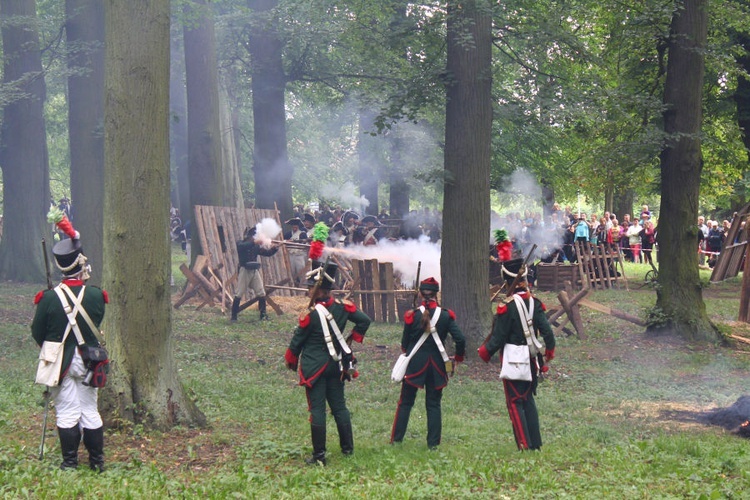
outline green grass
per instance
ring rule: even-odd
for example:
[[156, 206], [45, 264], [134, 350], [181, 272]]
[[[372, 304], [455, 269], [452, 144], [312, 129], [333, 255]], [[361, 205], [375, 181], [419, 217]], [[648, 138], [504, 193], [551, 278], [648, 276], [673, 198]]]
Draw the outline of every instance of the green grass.
[[[107, 431], [107, 473], [98, 476], [83, 468], [70, 474], [58, 471], [59, 449], [56, 437], [50, 431], [44, 461], [37, 460], [42, 415], [41, 388], [32, 384], [37, 349], [28, 333], [36, 287], [0, 282], [0, 304], [5, 319], [0, 340], [0, 498], [383, 498], [750, 498], [750, 442], [721, 429], [684, 421], [676, 416], [681, 411], [693, 412], [733, 404], [750, 383], [750, 354], [735, 349], [644, 337], [639, 327], [584, 308], [582, 314], [589, 340], [561, 336], [550, 376], [541, 384], [537, 399], [545, 444], [540, 453], [521, 453], [516, 450], [495, 363], [487, 366], [472, 355], [447, 387], [443, 401], [443, 441], [438, 452], [427, 451], [424, 394], [419, 394], [403, 445], [387, 444], [400, 388], [389, 381], [391, 359], [372, 347], [359, 353], [361, 377], [346, 389], [354, 426], [355, 456], [342, 458], [332, 418], [328, 425], [329, 466], [306, 467], [302, 460], [311, 451], [305, 393], [282, 362], [295, 319], [291, 314], [260, 324], [249, 311], [233, 325], [215, 309], [196, 310], [189, 304], [173, 312], [176, 353], [182, 380], [210, 421], [208, 429], [175, 429], [167, 434], [139, 428]], [[630, 288], [594, 292], [589, 299], [643, 317], [656, 298], [652, 289], [637, 289], [648, 266], [625, 265]], [[707, 309], [714, 322], [733, 322], [739, 309], [739, 279], [710, 287], [719, 294], [707, 294]], [[367, 336], [366, 345], [398, 345], [400, 325], [374, 325]], [[557, 303], [554, 292], [539, 295], [549, 306]], [[175, 266], [175, 291], [184, 284]]]

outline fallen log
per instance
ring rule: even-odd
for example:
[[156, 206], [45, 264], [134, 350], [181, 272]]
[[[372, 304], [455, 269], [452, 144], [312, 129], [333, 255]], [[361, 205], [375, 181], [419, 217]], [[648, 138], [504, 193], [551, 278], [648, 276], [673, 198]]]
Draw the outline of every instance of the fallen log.
[[600, 304], [591, 301], [587, 299], [581, 299], [579, 302], [580, 305], [585, 306], [589, 308], [630, 322], [640, 326], [646, 326], [646, 323], [642, 319], [619, 310]]

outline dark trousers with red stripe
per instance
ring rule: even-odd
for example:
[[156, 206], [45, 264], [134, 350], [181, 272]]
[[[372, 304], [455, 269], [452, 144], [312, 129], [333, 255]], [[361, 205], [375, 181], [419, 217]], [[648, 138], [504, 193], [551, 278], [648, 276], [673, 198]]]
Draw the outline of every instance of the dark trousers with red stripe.
[[511, 380], [503, 380], [506, 402], [516, 441], [519, 450], [537, 450], [541, 448], [542, 444], [538, 414], [533, 395], [536, 381], [531, 382]]

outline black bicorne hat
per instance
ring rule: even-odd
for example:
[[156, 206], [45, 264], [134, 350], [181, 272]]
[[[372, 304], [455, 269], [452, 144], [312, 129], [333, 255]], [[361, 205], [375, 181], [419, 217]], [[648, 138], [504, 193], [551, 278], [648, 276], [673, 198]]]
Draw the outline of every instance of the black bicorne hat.
[[304, 213], [303, 216], [304, 221], [313, 223], [314, 224], [317, 222], [314, 216], [315, 215], [313, 215], [309, 213]]
[[[523, 265], [524, 260], [521, 258], [513, 259], [502, 263], [502, 274], [506, 281], [511, 282], [515, 280], [516, 276]], [[527, 273], [527, 271], [525, 268], [522, 277], [524, 281]]]
[[303, 224], [301, 219], [297, 217], [293, 217], [295, 218], [291, 218], [284, 223], [288, 225], [293, 225], [302, 226]]
[[341, 231], [345, 236], [348, 232], [347, 229], [346, 229], [341, 221], [339, 221], [332, 225], [330, 232], [331, 231], [332, 232]]
[[346, 225], [348, 220], [352, 219], [359, 220], [359, 217], [356, 212], [352, 211], [345, 211], [341, 218], [341, 221]]
[[372, 215], [368, 215], [363, 218], [362, 221], [363, 224], [369, 223], [373, 223], [377, 226], [381, 225], [379, 221], [376, 217]]
[[73, 275], [77, 273], [81, 270], [81, 265], [77, 263], [79, 259], [79, 255], [83, 253], [82, 246], [79, 239], [65, 238], [54, 245], [52, 251], [57, 265], [64, 275]]
[[337, 263], [329, 262], [323, 271], [324, 264], [326, 263], [318, 261], [312, 261], [311, 271], [307, 273], [307, 286], [311, 288], [316, 285], [320, 277], [320, 273], [325, 272], [320, 286], [320, 289], [331, 290], [335, 281], [338, 268]]

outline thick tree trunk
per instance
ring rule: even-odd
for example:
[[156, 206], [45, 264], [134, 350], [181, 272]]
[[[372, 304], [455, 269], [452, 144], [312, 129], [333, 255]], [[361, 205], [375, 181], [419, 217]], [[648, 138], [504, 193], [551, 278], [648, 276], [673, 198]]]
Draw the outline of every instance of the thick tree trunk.
[[[194, 228], [194, 206], [199, 205], [221, 206], [224, 201], [223, 192], [222, 149], [220, 129], [220, 111], [215, 38], [214, 34], [213, 17], [208, 0], [194, 0], [185, 6], [185, 14], [188, 19], [183, 32], [185, 56], [188, 120], [188, 162], [191, 209], [189, 214], [182, 213], [183, 219], [187, 218]], [[191, 257], [193, 262], [202, 251], [199, 238], [193, 237], [191, 241]]]
[[378, 147], [384, 143], [382, 136], [372, 136], [371, 133], [374, 128], [374, 121], [376, 113], [370, 110], [361, 109], [359, 115], [359, 129], [357, 149], [359, 161], [359, 180], [360, 194], [368, 200], [369, 204], [365, 210], [365, 214], [377, 215], [379, 212], [378, 188], [379, 184], [379, 172], [383, 169], [379, 168], [380, 156], [378, 153]]
[[44, 76], [42, 68], [38, 33], [36, 29], [36, 6], [34, 0], [0, 0], [0, 18], [2, 22], [3, 68], [3, 83], [20, 96], [3, 108], [2, 127], [0, 134], [0, 164], [3, 174], [3, 236], [0, 242], [0, 279], [41, 283], [45, 281], [45, 265], [40, 243], [42, 238], [51, 236], [46, 219], [50, 201], [48, 155], [43, 108], [46, 95]]
[[389, 193], [389, 202], [390, 216], [405, 218], [410, 210], [410, 186], [407, 181], [405, 175], [404, 159], [402, 157], [403, 152], [402, 141], [398, 134], [391, 134], [385, 137], [388, 144], [390, 160], [390, 166], [388, 175]]
[[241, 189], [239, 160], [233, 118], [233, 114], [229, 102], [227, 93], [223, 88], [219, 88], [221, 145], [222, 145], [222, 168], [223, 190], [224, 196], [222, 205], [239, 209], [244, 209], [244, 203]]
[[178, 378], [174, 360], [169, 279], [170, 263], [170, 247], [167, 232], [169, 217], [169, 0], [107, 0], [105, 9], [107, 38], [106, 51], [105, 160], [105, 258], [104, 283], [111, 296], [105, 324], [112, 363], [111, 382], [103, 393], [104, 413], [109, 417], [126, 418], [153, 428], [165, 429], [177, 424], [205, 425], [205, 417], [187, 396]]
[[702, 88], [704, 72], [704, 52], [707, 34], [707, 0], [685, 0], [673, 17], [668, 50], [669, 54], [664, 100], [665, 104], [664, 123], [667, 141], [661, 155], [662, 191], [658, 237], [660, 252], [660, 268], [656, 310], [649, 328], [650, 332], [674, 332], [688, 339], [715, 341], [720, 337], [708, 318], [703, 300], [696, 253], [698, 241], [696, 224], [702, 163], [700, 137], [702, 113]]
[[104, 108], [104, 6], [100, 0], [66, 0], [66, 31], [68, 46], [76, 48], [69, 53], [68, 66], [74, 72], [68, 79], [68, 96], [69, 112], [68, 116], [70, 155], [70, 175], [71, 195], [74, 209], [72, 216], [74, 226], [81, 232], [86, 255], [92, 264], [90, 284], [97, 285], [101, 284], [103, 253], [104, 133], [103, 128]]
[[640, 214], [634, 214], [633, 209], [635, 197], [634, 189], [626, 189], [624, 190], [616, 190], [613, 195], [613, 211], [616, 215], [619, 222], [622, 223], [626, 214], [630, 215], [632, 221], [638, 220]]
[[483, 0], [470, 0], [465, 2], [448, 2], [448, 38], [445, 164], [447, 175], [444, 199], [442, 253], [441, 258], [442, 296], [445, 306], [454, 310], [470, 345], [476, 347], [481, 343], [490, 326], [491, 314], [490, 304], [487, 245], [490, 231], [490, 195], [489, 191], [491, 144], [492, 106], [491, 97], [491, 17], [489, 3]]
[[283, 44], [275, 30], [276, 21], [274, 9], [278, 4], [278, 0], [249, 0], [248, 4], [253, 12], [248, 49], [251, 55], [254, 133], [254, 143], [253, 166], [255, 182], [255, 203], [257, 208], [274, 209], [276, 204], [281, 214], [281, 221], [293, 215], [292, 197], [292, 179], [293, 169], [288, 157], [286, 130], [286, 120], [285, 97], [286, 79], [282, 63], [282, 52]]

